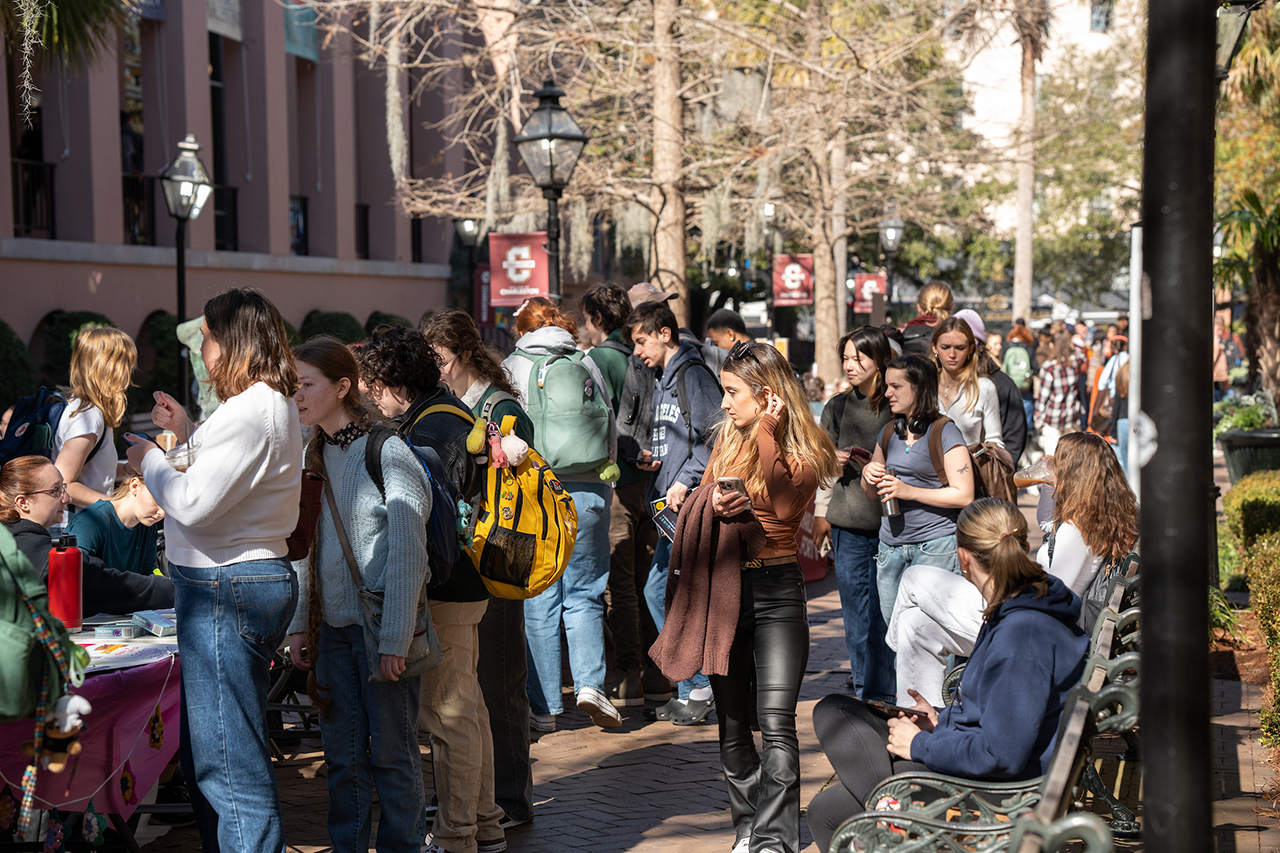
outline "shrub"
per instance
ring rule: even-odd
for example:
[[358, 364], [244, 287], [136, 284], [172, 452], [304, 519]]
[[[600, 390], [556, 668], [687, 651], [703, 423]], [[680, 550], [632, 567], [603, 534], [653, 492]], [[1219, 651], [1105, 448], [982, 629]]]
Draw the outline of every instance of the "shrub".
[[114, 323], [105, 315], [87, 311], [57, 311], [48, 317], [41, 330], [43, 335], [40, 365], [40, 381], [47, 385], [67, 385], [69, 381], [69, 368], [75, 338], [82, 329], [104, 326], [115, 327]]
[[145, 367], [130, 393], [133, 410], [137, 412], [149, 410], [153, 404], [153, 392], [159, 390], [182, 399], [182, 343], [176, 338], [177, 322], [176, 315], [157, 312], [147, 318], [139, 335], [139, 367]]
[[365, 333], [371, 336], [376, 328], [381, 325], [397, 326], [408, 328], [414, 328], [413, 323], [407, 318], [396, 314], [379, 311], [375, 311], [369, 317], [364, 327]]
[[1257, 539], [1246, 549], [1241, 565], [1250, 578], [1250, 602], [1257, 618], [1267, 646], [1271, 672], [1271, 705], [1263, 710], [1261, 720], [1263, 739], [1270, 744], [1280, 743], [1280, 709], [1275, 705], [1280, 699], [1280, 534], [1272, 533]]
[[20, 399], [33, 394], [38, 390], [34, 362], [25, 344], [9, 324], [0, 319], [0, 414]]
[[1270, 533], [1280, 531], [1280, 471], [1262, 471], [1244, 477], [1229, 490], [1224, 499], [1224, 513], [1228, 527], [1235, 540], [1244, 551], [1248, 551], [1256, 539]]
[[330, 335], [345, 343], [354, 343], [366, 338], [364, 329], [355, 317], [345, 312], [323, 312], [315, 310], [306, 315], [300, 330], [300, 337], [304, 341], [314, 336], [324, 334]]

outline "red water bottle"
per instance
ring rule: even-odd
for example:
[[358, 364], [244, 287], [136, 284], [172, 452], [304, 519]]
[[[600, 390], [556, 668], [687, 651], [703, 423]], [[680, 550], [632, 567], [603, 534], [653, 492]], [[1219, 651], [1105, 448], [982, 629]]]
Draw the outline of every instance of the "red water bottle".
[[62, 621], [69, 633], [81, 632], [83, 615], [82, 594], [82, 551], [77, 547], [75, 535], [65, 535], [51, 540], [52, 547], [49, 556], [48, 584], [50, 611], [57, 618]]

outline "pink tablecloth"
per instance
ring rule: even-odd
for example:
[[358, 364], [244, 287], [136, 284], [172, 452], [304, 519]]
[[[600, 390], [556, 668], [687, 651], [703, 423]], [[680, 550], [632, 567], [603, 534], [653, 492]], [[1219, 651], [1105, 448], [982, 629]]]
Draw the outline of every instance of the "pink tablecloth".
[[[37, 777], [36, 808], [74, 812], [83, 811], [91, 798], [97, 812], [122, 814], [127, 819], [157, 780], [179, 747], [180, 665], [177, 656], [147, 665], [89, 676], [75, 693], [88, 699], [94, 709], [87, 717], [88, 730], [82, 738], [83, 752], [60, 775], [41, 769]], [[0, 724], [0, 785], [8, 785], [16, 799], [21, 797], [21, 778], [29, 759], [20, 751], [23, 743], [31, 740], [35, 729], [31, 720]], [[160, 725], [154, 724], [158, 708]]]

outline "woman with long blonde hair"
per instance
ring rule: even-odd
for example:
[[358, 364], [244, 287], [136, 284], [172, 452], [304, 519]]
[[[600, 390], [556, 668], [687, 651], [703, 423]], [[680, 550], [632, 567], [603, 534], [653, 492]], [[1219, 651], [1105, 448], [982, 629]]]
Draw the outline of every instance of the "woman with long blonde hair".
[[950, 418], [960, 430], [967, 444], [988, 441], [1003, 445], [1000, 412], [997, 390], [993, 381], [980, 373], [976, 338], [969, 324], [959, 317], [950, 317], [940, 323], [933, 333], [931, 345], [934, 360], [939, 368], [938, 399], [941, 414]]
[[[713, 516], [727, 518], [752, 511], [763, 528], [766, 542], [757, 558], [743, 564], [739, 613], [728, 660], [727, 674], [710, 676], [719, 718], [720, 751], [737, 839], [733, 853], [798, 853], [800, 805], [798, 740], [795, 719], [796, 704], [808, 657], [809, 639], [804, 582], [797, 560], [796, 531], [820, 484], [830, 484], [838, 473], [835, 447], [827, 434], [811, 417], [807, 398], [784, 357], [772, 345], [740, 342], [730, 352], [721, 371], [724, 417], [702, 484], [712, 488]], [[747, 493], [722, 489], [717, 481], [728, 476], [742, 479]], [[753, 706], [763, 737], [763, 755], [757, 755], [752, 730]]]
[[99, 327], [82, 330], [77, 336], [73, 348], [70, 369], [70, 387], [62, 394], [68, 402], [55, 433], [53, 460], [66, 482], [70, 506], [86, 507], [111, 495], [117, 474], [117, 457], [114, 446], [114, 428], [122, 424], [128, 405], [128, 391], [137, 362], [137, 351], [134, 341], [122, 330], [112, 327]]

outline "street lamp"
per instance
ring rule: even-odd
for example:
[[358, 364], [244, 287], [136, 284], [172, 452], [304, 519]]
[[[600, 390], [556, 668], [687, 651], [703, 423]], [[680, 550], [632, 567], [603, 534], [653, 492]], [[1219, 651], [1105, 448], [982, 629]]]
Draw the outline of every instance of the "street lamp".
[[477, 317], [486, 316], [487, 306], [474, 305], [475, 287], [476, 255], [476, 247], [480, 237], [480, 228], [477, 219], [467, 218], [453, 220], [458, 240], [466, 250], [467, 259], [466, 272], [466, 304], [471, 305], [473, 316]]
[[889, 291], [889, 303], [896, 311], [896, 288], [894, 282], [893, 270], [895, 257], [900, 250], [904, 226], [903, 220], [892, 213], [892, 206], [888, 212], [889, 215], [879, 223], [881, 249], [886, 257], [886, 275]]
[[540, 101], [514, 141], [522, 161], [548, 202], [547, 242], [549, 293], [554, 298], [560, 297], [559, 225], [558, 202], [571, 176], [588, 138], [579, 125], [558, 102], [566, 94], [556, 86], [553, 79], [547, 77], [542, 88], [533, 93]]
[[1250, 14], [1255, 7], [1261, 5], [1261, 0], [1228, 0], [1225, 4], [1218, 6], [1216, 28], [1217, 32], [1215, 58], [1215, 77], [1219, 82], [1227, 80], [1230, 67], [1238, 51]]
[[[160, 174], [162, 192], [170, 215], [177, 220], [176, 239], [177, 274], [177, 320], [179, 324], [186, 320], [185, 253], [187, 221], [197, 218], [211, 195], [213, 187], [206, 169], [195, 153], [201, 148], [191, 133], [179, 144], [180, 155]], [[190, 405], [189, 358], [182, 358], [182, 400], [185, 407]]]

